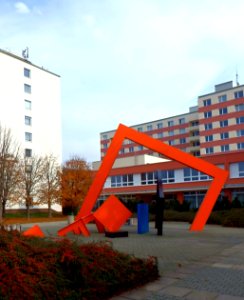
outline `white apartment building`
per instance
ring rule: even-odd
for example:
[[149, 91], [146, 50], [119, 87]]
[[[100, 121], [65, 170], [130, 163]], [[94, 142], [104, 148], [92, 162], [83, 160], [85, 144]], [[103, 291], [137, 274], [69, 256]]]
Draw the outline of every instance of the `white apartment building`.
[[60, 76], [34, 64], [25, 57], [21, 57], [0, 49], [0, 122], [2, 126], [10, 128], [14, 137], [21, 146], [24, 155], [30, 157], [35, 154], [40, 155], [46, 155], [51, 154], [55, 156], [61, 164], [62, 157], [61, 146], [61, 112], [60, 104], [61, 100], [60, 91]]

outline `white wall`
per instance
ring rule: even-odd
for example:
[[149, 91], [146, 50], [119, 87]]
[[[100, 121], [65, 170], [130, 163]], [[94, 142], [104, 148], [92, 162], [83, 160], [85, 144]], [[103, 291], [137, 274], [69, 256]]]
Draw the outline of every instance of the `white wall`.
[[[56, 156], [60, 163], [62, 158], [61, 147], [61, 122], [60, 99], [60, 77], [37, 67], [21, 59], [16, 58], [7, 54], [0, 52], [0, 120], [1, 124], [11, 129], [13, 134], [21, 145], [23, 149], [27, 148], [32, 149], [33, 153], [40, 155], [52, 154]], [[33, 142], [25, 142], [25, 131], [32, 132]], [[24, 93], [24, 83], [31, 85], [32, 90], [31, 94]], [[32, 110], [30, 111], [25, 109], [25, 99], [32, 101]], [[32, 117], [32, 126], [26, 126], [25, 124], [25, 115]], [[31, 73], [31, 78], [24, 77], [24, 68], [30, 69]]]

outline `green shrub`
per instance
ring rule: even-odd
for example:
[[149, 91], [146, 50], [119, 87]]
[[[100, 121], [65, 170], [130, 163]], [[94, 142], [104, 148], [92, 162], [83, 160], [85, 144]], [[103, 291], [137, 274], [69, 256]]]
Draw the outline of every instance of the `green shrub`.
[[192, 211], [185, 211], [181, 212], [173, 210], [165, 210], [164, 213], [164, 220], [167, 221], [172, 221], [187, 222], [192, 223], [193, 219], [194, 219], [195, 213]]
[[[244, 227], [244, 208], [233, 208], [229, 210], [222, 210], [212, 211], [212, 212], [209, 217], [207, 223], [209, 224], [213, 224], [225, 226], [236, 227]], [[181, 212], [173, 210], [165, 210], [164, 213], [164, 221], [174, 221], [187, 222], [192, 223], [193, 220], [196, 214], [192, 211], [185, 211]]]
[[222, 222], [222, 225], [228, 227], [244, 227], [244, 210], [243, 208], [239, 209], [238, 208], [234, 209], [234, 207], [224, 219]]

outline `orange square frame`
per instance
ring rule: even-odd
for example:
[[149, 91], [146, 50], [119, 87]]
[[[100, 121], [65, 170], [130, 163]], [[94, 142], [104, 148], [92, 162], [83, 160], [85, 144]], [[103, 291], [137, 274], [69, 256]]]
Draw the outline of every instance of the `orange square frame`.
[[90, 188], [85, 198], [82, 206], [76, 218], [76, 220], [91, 213], [92, 210], [102, 190], [106, 180], [122, 145], [124, 139], [129, 139], [137, 143], [163, 155], [171, 159], [179, 162], [191, 168], [195, 169], [212, 177], [214, 177], [200, 207], [191, 225], [190, 230], [199, 231], [203, 230], [204, 227], [216, 201], [219, 194], [228, 177], [228, 171], [221, 169], [210, 163], [199, 158], [193, 156], [178, 149], [168, 145], [145, 134], [146, 133], [139, 132], [120, 123], [105, 156]]

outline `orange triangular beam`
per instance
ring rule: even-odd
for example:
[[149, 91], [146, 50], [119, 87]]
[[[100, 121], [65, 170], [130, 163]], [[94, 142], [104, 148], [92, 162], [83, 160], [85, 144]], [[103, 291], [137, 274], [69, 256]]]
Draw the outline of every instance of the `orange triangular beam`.
[[169, 158], [179, 162], [191, 168], [195, 169], [212, 177], [213, 177], [211, 184], [195, 217], [191, 226], [190, 230], [199, 231], [203, 229], [212, 210], [219, 194], [228, 177], [228, 171], [221, 169], [214, 165], [202, 159], [193, 156], [178, 149], [166, 144], [159, 140], [155, 139], [144, 133], [135, 130], [124, 125], [120, 124], [114, 136], [105, 156], [90, 188], [85, 198], [82, 206], [77, 216], [78, 219], [87, 215], [91, 212], [102, 190], [107, 177], [108, 177], [117, 156], [123, 143], [124, 139], [129, 139], [140, 145], [144, 146]]
[[34, 225], [34, 226], [28, 229], [21, 234], [24, 236], [28, 236], [43, 237], [45, 236], [41, 229], [38, 225]]

